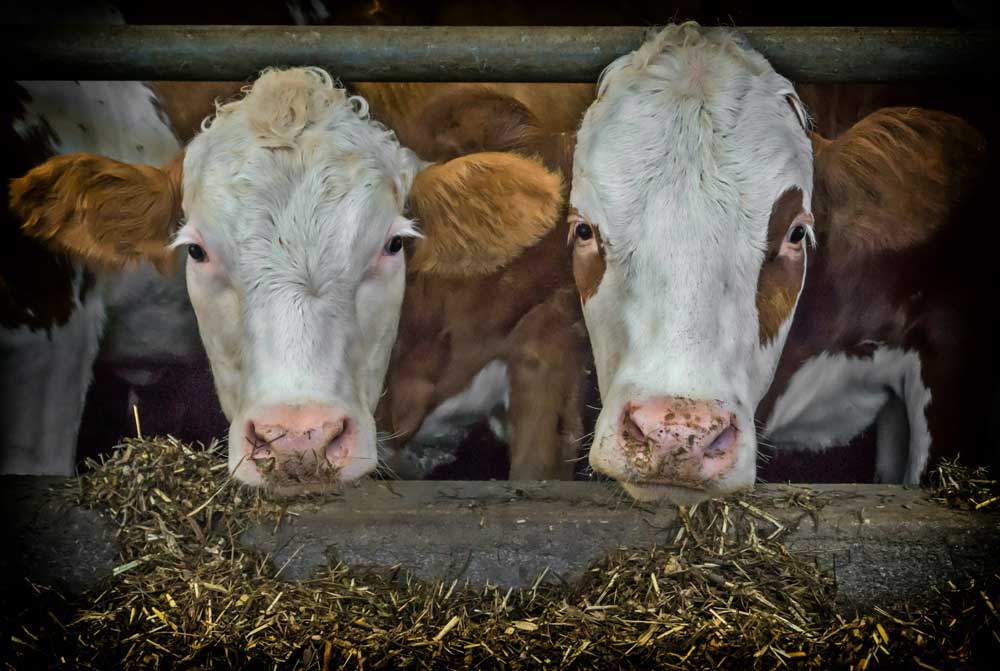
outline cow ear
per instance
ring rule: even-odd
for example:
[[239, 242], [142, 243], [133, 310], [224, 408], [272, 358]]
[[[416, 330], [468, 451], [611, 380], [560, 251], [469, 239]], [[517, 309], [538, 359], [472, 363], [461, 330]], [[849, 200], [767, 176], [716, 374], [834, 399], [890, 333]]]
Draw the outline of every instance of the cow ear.
[[815, 132], [810, 131], [808, 134], [812, 145], [813, 153], [814, 157], [817, 157], [832, 144], [831, 140], [827, 139]]
[[145, 165], [124, 163], [98, 155], [78, 153], [54, 157], [9, 184], [11, 209], [21, 218], [23, 232], [80, 261], [103, 267], [118, 268], [131, 261], [148, 260], [162, 270], [171, 268], [175, 252], [167, 247], [181, 219], [181, 184], [183, 153], [161, 168]]
[[916, 108], [882, 108], [859, 121], [852, 128], [821, 148], [815, 155], [813, 210], [828, 232], [826, 247], [830, 258], [847, 259], [860, 252], [881, 252], [906, 248], [927, 242], [943, 228], [958, 222], [972, 208], [978, 208], [991, 170], [990, 155], [985, 138], [968, 122], [947, 113]]
[[465, 156], [426, 168], [416, 175], [409, 197], [410, 212], [420, 227], [423, 237], [415, 242], [408, 264], [409, 272], [425, 272], [454, 277], [485, 275], [496, 271], [536, 243], [556, 225], [562, 204], [562, 185], [560, 177], [535, 160], [509, 153], [482, 152]]

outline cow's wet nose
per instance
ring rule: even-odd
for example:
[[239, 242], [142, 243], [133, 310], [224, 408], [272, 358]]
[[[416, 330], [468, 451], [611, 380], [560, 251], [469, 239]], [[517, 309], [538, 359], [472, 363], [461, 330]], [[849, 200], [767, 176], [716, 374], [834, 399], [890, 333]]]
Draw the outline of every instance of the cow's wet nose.
[[308, 480], [332, 469], [341, 469], [352, 454], [355, 434], [352, 421], [346, 412], [337, 407], [317, 404], [271, 406], [255, 413], [247, 426], [248, 456], [263, 474], [278, 473]]
[[725, 475], [735, 463], [739, 441], [739, 433], [733, 413], [724, 409], [718, 402], [680, 397], [662, 397], [626, 405], [620, 420], [620, 443], [624, 459], [630, 470], [641, 479], [654, 480], [661, 483], [692, 487], [702, 487]]

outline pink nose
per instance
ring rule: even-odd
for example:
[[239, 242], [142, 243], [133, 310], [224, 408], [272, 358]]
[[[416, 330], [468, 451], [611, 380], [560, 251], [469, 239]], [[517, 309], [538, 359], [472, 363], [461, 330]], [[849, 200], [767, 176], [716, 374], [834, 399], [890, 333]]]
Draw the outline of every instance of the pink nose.
[[733, 413], [725, 410], [717, 402], [678, 397], [664, 397], [626, 405], [620, 420], [620, 447], [628, 469], [640, 480], [661, 484], [700, 488], [707, 487], [730, 471], [736, 460], [739, 434]]
[[357, 434], [354, 424], [342, 409], [315, 403], [295, 406], [273, 406], [262, 409], [248, 422], [246, 432], [248, 455], [264, 476], [287, 481], [308, 482], [334, 478], [356, 450]]

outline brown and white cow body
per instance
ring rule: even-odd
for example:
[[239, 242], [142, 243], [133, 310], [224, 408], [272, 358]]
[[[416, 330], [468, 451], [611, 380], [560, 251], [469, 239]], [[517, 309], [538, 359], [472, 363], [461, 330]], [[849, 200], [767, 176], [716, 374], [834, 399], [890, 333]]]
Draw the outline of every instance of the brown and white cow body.
[[[382, 125], [370, 120], [364, 99], [348, 96], [321, 70], [299, 69], [262, 75], [244, 99], [222, 106], [209, 126], [190, 143], [183, 157], [159, 170], [83, 154], [54, 159], [12, 185], [13, 202], [31, 234], [83, 257], [111, 264], [161, 253], [166, 245], [188, 248], [187, 283], [224, 411], [230, 419], [229, 458], [232, 473], [243, 482], [290, 493], [354, 480], [377, 467], [374, 413], [380, 398], [407, 284], [406, 270], [452, 278], [504, 279], [499, 269], [552, 235], [562, 215], [561, 178], [538, 161], [510, 152], [477, 152], [434, 164], [419, 158]], [[545, 345], [546, 308], [513, 317], [506, 344], [483, 342], [477, 349], [490, 359], [467, 367], [473, 377], [495, 359], [517, 354], [528, 369], [538, 364], [536, 349]], [[448, 307], [427, 313], [450, 318]], [[444, 401], [455, 393], [440, 385]], [[474, 351], [465, 344], [450, 351]]]
[[[909, 108], [889, 108], [868, 116], [835, 141], [816, 140], [814, 208], [817, 242], [775, 380], [757, 412], [766, 438], [779, 445], [817, 449], [843, 444], [874, 423], [877, 443], [876, 478], [882, 482], [917, 484], [933, 457], [961, 455], [970, 463], [987, 463], [991, 458], [982, 413], [969, 413], [970, 399], [989, 398], [993, 379], [991, 349], [993, 314], [988, 291], [996, 277], [987, 253], [994, 234], [976, 231], [989, 213], [983, 194], [988, 159], [982, 136], [961, 120], [946, 114]], [[983, 248], [970, 250], [969, 241], [977, 237]]]
[[[194, 315], [187, 300], [183, 276], [167, 258], [160, 259], [161, 268], [174, 270], [163, 277], [149, 263], [125, 271], [97, 272], [21, 234], [20, 222], [5, 206], [2, 224], [4, 241], [0, 311], [3, 328], [0, 332], [0, 406], [4, 429], [0, 438], [0, 472], [69, 475], [75, 471], [77, 436], [93, 368], [99, 358], [141, 390], [165, 367], [186, 359], [200, 351]], [[135, 82], [9, 82], [5, 84], [4, 177], [17, 177], [52, 155], [83, 151], [100, 152], [121, 160], [157, 163], [169, 161], [180, 148], [168, 121], [159, 112], [156, 97], [146, 84]], [[119, 416], [124, 419], [128, 412], [123, 401]]]
[[[187, 426], [216, 424], [219, 414], [210, 395], [195, 403], [189, 394], [206, 376], [195, 373], [204, 355], [185, 285], [182, 259], [169, 253], [130, 267], [99, 268], [22, 233], [21, 220], [5, 205], [0, 222], [2, 245], [0, 272], [0, 396], [0, 473], [71, 475], [81, 457], [98, 453], [81, 424], [81, 417], [100, 415], [89, 423], [105, 434], [104, 449], [135, 429], [131, 405], [140, 404], [145, 427], [190, 436]], [[119, 160], [157, 165], [170, 161], [180, 149], [175, 124], [162, 105], [169, 97], [146, 82], [61, 81], [3, 82], [2, 173], [5, 184], [55, 155], [78, 152], [97, 152]], [[111, 3], [46, 1], [12, 6], [4, 19], [14, 23], [122, 24], [122, 16]], [[193, 373], [183, 392], [169, 379], [183, 369]], [[196, 405], [203, 421], [190, 423], [190, 408]], [[191, 106], [190, 91], [177, 90], [178, 99]], [[178, 408], [179, 414], [166, 410], [164, 403]]]
[[968, 369], [985, 362], [981, 345], [992, 334], [991, 308], [972, 309], [991, 270], [961, 259], [962, 244], [977, 227], [975, 190], [985, 167], [981, 137], [955, 117], [916, 110], [888, 110], [866, 119], [832, 144], [818, 139], [815, 163], [804, 110], [790, 83], [734, 34], [707, 34], [690, 24], [671, 26], [608, 67], [578, 135], [571, 200], [576, 278], [592, 343], [604, 403], [589, 461], [641, 498], [702, 496], [752, 486], [756, 471], [758, 424], [765, 440], [813, 450], [843, 443], [878, 418], [878, 476], [889, 482], [917, 482], [931, 459], [969, 446], [953, 440], [953, 427], [975, 436], [977, 417], [961, 417], [980, 387], [970, 387]]

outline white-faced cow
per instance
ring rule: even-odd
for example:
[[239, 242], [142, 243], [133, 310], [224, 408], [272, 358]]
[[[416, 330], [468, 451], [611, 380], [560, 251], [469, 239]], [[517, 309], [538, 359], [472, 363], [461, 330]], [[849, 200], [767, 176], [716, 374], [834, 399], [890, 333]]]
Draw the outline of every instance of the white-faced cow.
[[777, 444], [816, 449], [843, 443], [876, 420], [879, 480], [915, 484], [933, 457], [977, 448], [971, 439], [984, 416], [976, 400], [990, 366], [982, 346], [991, 332], [990, 264], [977, 263], [977, 247], [992, 237], [991, 224], [976, 215], [975, 189], [984, 169], [985, 150], [980, 136], [956, 117], [912, 109], [890, 109], [868, 117], [832, 143], [816, 138], [815, 160], [804, 110], [791, 84], [736, 35], [687, 25], [669, 27], [607, 68], [579, 132], [574, 161], [570, 220], [575, 276], [592, 342], [603, 404], [590, 456], [592, 467], [618, 480], [637, 498], [704, 496], [753, 485], [759, 432]]
[[[479, 152], [431, 165], [403, 146], [386, 127], [369, 119], [364, 99], [349, 96], [320, 69], [265, 72], [243, 99], [221, 106], [211, 124], [190, 143], [183, 157], [160, 169], [84, 154], [54, 158], [11, 185], [12, 201], [28, 232], [81, 256], [112, 264], [160, 253], [167, 245], [186, 248], [188, 289], [224, 411], [230, 420], [229, 467], [239, 481], [289, 494], [354, 480], [375, 469], [377, 458], [374, 418], [396, 333], [406, 282], [406, 265], [441, 275], [489, 275], [548, 235], [562, 215], [561, 179], [539, 162], [513, 153]], [[404, 240], [420, 237], [404, 255]]]

